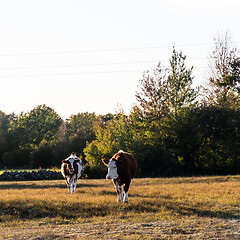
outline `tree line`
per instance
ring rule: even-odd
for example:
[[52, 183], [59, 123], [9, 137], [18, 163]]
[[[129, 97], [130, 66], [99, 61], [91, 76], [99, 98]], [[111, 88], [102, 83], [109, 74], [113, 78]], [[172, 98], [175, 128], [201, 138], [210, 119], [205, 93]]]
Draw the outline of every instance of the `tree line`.
[[75, 153], [83, 159], [86, 164], [86, 174], [90, 177], [104, 177], [105, 169], [101, 161], [102, 158], [111, 158], [113, 154], [121, 149], [133, 153], [138, 161], [138, 176], [168, 176], [202, 174], [236, 174], [240, 172], [240, 61], [238, 50], [231, 45], [230, 36], [227, 34], [214, 39], [215, 47], [210, 58], [211, 69], [206, 86], [193, 87], [193, 67], [187, 68], [186, 63], [186, 56], [174, 48], [168, 66], [164, 67], [160, 61], [153, 71], [145, 71], [137, 86], [136, 97], [137, 104], [132, 107], [131, 111], [127, 116], [120, 108], [118, 113], [102, 115], [87, 112], [73, 115], [67, 120], [62, 119], [53, 108], [45, 105], [39, 105], [27, 113], [13, 114], [8, 115], [0, 111], [0, 168], [15, 168], [26, 167], [33, 168], [60, 167], [61, 161], [71, 153]]

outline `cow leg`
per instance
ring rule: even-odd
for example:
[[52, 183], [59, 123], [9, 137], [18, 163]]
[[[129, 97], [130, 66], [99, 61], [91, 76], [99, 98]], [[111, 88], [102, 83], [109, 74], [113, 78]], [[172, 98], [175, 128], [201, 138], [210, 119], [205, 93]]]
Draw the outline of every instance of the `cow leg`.
[[118, 182], [115, 180], [113, 181], [118, 195], [118, 198], [117, 200], [120, 204], [123, 198], [123, 191], [122, 186], [120, 186]]
[[71, 183], [71, 195], [74, 191], [74, 178]]
[[122, 186], [118, 186], [117, 190], [118, 194], [118, 202], [121, 203], [123, 198], [123, 191]]
[[124, 203], [128, 203], [128, 192], [131, 181], [131, 179], [129, 182], [125, 183], [124, 188], [124, 200], [123, 198], [124, 202]]
[[66, 180], [67, 187], [70, 193], [71, 193], [71, 187], [70, 180], [70, 176], [67, 176], [65, 180]]
[[75, 186], [75, 174], [71, 176], [70, 185], [71, 190], [70, 191], [71, 194], [74, 192], [76, 187]]
[[77, 180], [77, 179], [76, 175], [73, 176], [75, 176], [72, 183], [72, 193], [76, 190]]
[[66, 181], [69, 192], [70, 193], [72, 194], [75, 190], [76, 188], [76, 180], [77, 180], [75, 176], [77, 175], [71, 175], [73, 176], [68, 176], [66, 177]]

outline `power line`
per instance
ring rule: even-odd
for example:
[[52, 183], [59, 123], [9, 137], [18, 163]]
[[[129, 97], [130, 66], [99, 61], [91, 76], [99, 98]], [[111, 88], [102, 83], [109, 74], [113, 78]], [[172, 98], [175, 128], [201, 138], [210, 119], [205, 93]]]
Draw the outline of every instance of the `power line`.
[[[131, 70], [125, 70], [107, 71], [97, 71], [79, 72], [74, 72], [56, 73], [38, 74], [24, 74], [6, 75], [0, 75], [0, 78], [14, 78], [31, 77], [44, 77], [59, 76], [63, 76], [86, 75], [103, 74], [107, 74], [124, 73], [142, 72], [142, 73], [146, 70], [141, 69], [137, 70], [138, 69], [133, 70], [135, 69]], [[203, 67], [199, 67], [197, 68], [204, 69], [209, 68], [204, 66]], [[195, 68], [193, 69], [198, 69], [196, 68]]]
[[147, 61], [147, 60], [145, 61], [140, 61], [122, 62], [117, 62], [101, 63], [85, 64], [81, 64], [65, 65], [61, 65], [43, 66], [27, 66], [9, 67], [0, 67], [0, 70], [6, 70], [31, 69], [42, 69], [47, 68], [45, 69], [54, 68], [63, 68], [80, 67], [85, 67], [100, 66], [117, 65], [137, 64], [148, 63], [158, 62], [161, 60], [151, 60]]
[[[139, 64], [148, 63], [165, 62], [170, 60], [147, 60], [145, 61], [139, 61], [121, 62], [115, 62], [101, 63], [83, 64], [64, 65], [60, 65], [44, 66], [26, 66], [8, 67], [0, 67], [0, 70], [16, 70], [33, 69], [42, 69], [61, 68], [65, 68], [80, 67], [84, 67], [101, 66], [118, 65], [122, 65]], [[207, 58], [189, 58], [186, 60], [207, 60]]]
[[[62, 51], [42, 52], [36, 52], [22, 53], [4, 54], [0, 54], [0, 57], [9, 57], [24, 56], [43, 55], [54, 55], [69, 54], [88, 53], [105, 52], [109, 52], [128, 51], [149, 50], [152, 49], [171, 48], [174, 46], [178, 48], [185, 47], [193, 47], [206, 46], [215, 45], [212, 43], [198, 43], [194, 44], [183, 44], [175, 45], [177, 44], [169, 45], [156, 46], [144, 47], [127, 48], [99, 49], [94, 49], [82, 50], [66, 51]], [[238, 42], [233, 42], [236, 43], [240, 43]]]
[[7, 78], [24, 77], [39, 77], [56, 76], [68, 76], [81, 75], [98, 74], [106, 74], [121, 73], [138, 72], [142, 71], [143, 72], [142, 68], [141, 70], [127, 70], [111, 71], [107, 71], [91, 72], [74, 72], [61, 73], [43, 74], [27, 74], [5, 75], [0, 76], [0, 78]]
[[[163, 63], [170, 60], [153, 60], [139, 61], [117, 62], [95, 63], [74, 64], [70, 65], [65, 65], [31, 66], [27, 66], [5, 67], [0, 67], [0, 70], [20, 70], [53, 69], [57, 69], [84, 67], [105, 66], [124, 65], [128, 65], [159, 62]], [[172, 45], [163, 45], [161, 46], [143, 47], [129, 48], [107, 49], [85, 50], [62, 51], [35, 53], [0, 54], [0, 57], [27, 56], [47, 55], [68, 54], [88, 53], [101, 52], [127, 51], [145, 50], [154, 49], [168, 48], [173, 47]], [[139, 70], [127, 70], [105, 71], [98, 71], [76, 72], [55, 73], [37, 74], [27, 74], [5, 75], [0, 76], [0, 78], [27, 77], [34, 77], [57, 76], [78, 75], [101, 74], [122, 73], [131, 72], [135, 72], [144, 71], [144, 69]], [[213, 43], [198, 43], [194, 44], [190, 44], [174, 45], [178, 48], [183, 47], [194, 47], [214, 45]], [[188, 61], [205, 60], [209, 58], [188, 58], [186, 60]], [[194, 67], [194, 69], [199, 68], [208, 68], [206, 67]], [[234, 44], [239, 43], [238, 41]]]

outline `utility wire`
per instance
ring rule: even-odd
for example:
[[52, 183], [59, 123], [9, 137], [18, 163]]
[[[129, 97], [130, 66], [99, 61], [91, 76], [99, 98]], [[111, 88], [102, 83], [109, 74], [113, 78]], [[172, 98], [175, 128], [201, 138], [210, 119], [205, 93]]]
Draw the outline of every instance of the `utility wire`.
[[[187, 47], [193, 47], [206, 46], [215, 45], [212, 43], [198, 43], [194, 44], [183, 44], [175, 45], [177, 44], [169, 45], [156, 46], [148, 47], [142, 47], [130, 48], [126, 48], [106, 49], [97, 49], [81, 50], [67, 51], [63, 51], [43, 52], [37, 52], [23, 53], [3, 54], [5, 53], [0, 54], [0, 57], [9, 57], [24, 56], [43, 55], [53, 55], [70, 54], [87, 53], [106, 52], [110, 52], [129, 51], [147, 50], [156, 49], [167, 48], [171, 48], [174, 46], [178, 48]], [[235, 44], [240, 42], [234, 42]]]
[[[65, 68], [82, 67], [105, 66], [118, 65], [122, 65], [141, 64], [146, 63], [161, 62], [163, 63], [170, 60], [150, 60], [142, 61], [120, 62], [96, 63], [79, 64], [69, 65], [63, 65], [41, 66], [28, 66], [6, 67], [0, 67], [0, 70], [19, 70], [44, 69]], [[51, 55], [70, 54], [87, 53], [123, 51], [129, 51], [144, 50], [157, 49], [174, 47], [171, 45], [161, 45], [163, 46], [143, 47], [130, 48], [108, 49], [85, 50], [65, 51], [48, 52], [36, 53], [26, 53], [4, 54], [0, 54], [0, 57], [5, 57], [28, 56]], [[5, 75], [0, 75], [0, 78], [26, 77], [36, 77], [55, 76], [78, 75], [99, 74], [120, 73], [145, 71], [142, 69], [140, 70], [127, 70], [105, 71], [99, 71], [77, 72], [58, 73], [36, 74], [27, 74]], [[213, 43], [198, 43], [194, 44], [173, 45], [178, 48], [185, 47], [196, 47], [214, 45]], [[205, 60], [209, 58], [187, 58], [187, 61]], [[206, 67], [194, 67], [194, 69], [201, 68], [208, 68]], [[235, 44], [240, 42], [233, 42]]]
[[24, 77], [38, 77], [55, 76], [66, 76], [81, 75], [98, 74], [107, 74], [120, 73], [137, 72], [143, 71], [142, 69], [140, 70], [126, 70], [112, 71], [108, 71], [90, 72], [78, 72], [72, 73], [74, 72], [61, 73], [43, 74], [28, 74], [4, 75], [0, 76], [0, 78], [7, 78]]
[[[144, 61], [140, 61], [122, 62], [115, 62], [101, 63], [83, 64], [65, 65], [61, 65], [43, 66], [26, 66], [8, 67], [0, 67], [0, 70], [15, 70], [32, 69], [44, 69], [59, 68], [63, 68], [82, 67], [86, 67], [99, 66], [118, 65], [124, 65], [137, 64], [150, 63], [161, 62], [165, 62], [169, 60], [148, 60]], [[208, 58], [189, 58], [187, 60], [205, 60]]]
[[148, 63], [159, 62], [160, 60], [151, 60], [147, 61], [141, 61], [123, 62], [115, 62], [103, 63], [99, 63], [81, 64], [65, 65], [61, 65], [43, 66], [27, 66], [9, 67], [0, 67], [0, 70], [10, 70], [27, 69], [42, 69], [47, 68], [45, 69], [54, 68], [66, 68], [79, 67], [83, 67], [100, 66], [117, 65], [122, 65], [135, 64]]
[[[125, 70], [107, 71], [98, 71], [80, 72], [74, 72], [56, 73], [38, 74], [24, 74], [6, 75], [0, 75], [0, 79], [3, 78], [12, 78], [29, 77], [41, 77], [62, 76], [66, 76], [83, 75], [101, 74], [107, 74], [124, 73], [142, 72], [142, 73], [146, 71], [142, 69], [137, 70], [137, 69], [134, 70]], [[209, 67], [207, 67], [198, 67], [201, 69], [205, 69]], [[196, 69], [195, 67], [194, 69]]]

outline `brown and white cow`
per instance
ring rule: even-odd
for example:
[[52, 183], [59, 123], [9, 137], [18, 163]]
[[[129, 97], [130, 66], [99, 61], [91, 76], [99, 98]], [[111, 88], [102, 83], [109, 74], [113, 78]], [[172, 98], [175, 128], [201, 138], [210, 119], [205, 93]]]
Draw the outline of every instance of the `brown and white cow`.
[[77, 181], [81, 176], [83, 172], [84, 168], [84, 165], [81, 159], [78, 157], [72, 154], [69, 157], [62, 161], [61, 172], [66, 181], [69, 192], [72, 193], [76, 190]]
[[104, 159], [102, 159], [103, 163], [108, 167], [108, 173], [106, 177], [106, 179], [112, 180], [116, 188], [118, 196], [118, 202], [124, 201], [124, 203], [128, 203], [128, 192], [131, 181], [135, 176], [137, 169], [137, 163], [135, 158], [132, 154], [125, 152], [121, 150], [113, 156], [110, 160]]

